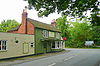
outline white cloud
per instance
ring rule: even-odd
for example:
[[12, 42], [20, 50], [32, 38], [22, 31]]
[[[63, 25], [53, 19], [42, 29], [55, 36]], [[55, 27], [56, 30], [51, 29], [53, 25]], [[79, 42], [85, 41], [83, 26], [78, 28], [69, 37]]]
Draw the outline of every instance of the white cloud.
[[[19, 22], [21, 22], [21, 15], [24, 7], [28, 5], [29, 4], [25, 1], [21, 0], [0, 0], [0, 23], [1, 21], [7, 19], [5, 20], [10, 19], [14, 19], [18, 21]], [[51, 14], [47, 17], [42, 18], [38, 18], [37, 13], [35, 10], [32, 10], [28, 11], [28, 17], [42, 22], [49, 23], [51, 23], [49, 22], [53, 19], [55, 19], [59, 17], [61, 16], [56, 13], [52, 14]]]
[[53, 19], [56, 19], [62, 16], [59, 14], [59, 15], [56, 13], [54, 13], [47, 16], [49, 17], [45, 17], [41, 18], [43, 17], [38, 17], [37, 15], [37, 11], [33, 10], [29, 10], [28, 13], [28, 17], [33, 19], [36, 20], [46, 23], [50, 24]]

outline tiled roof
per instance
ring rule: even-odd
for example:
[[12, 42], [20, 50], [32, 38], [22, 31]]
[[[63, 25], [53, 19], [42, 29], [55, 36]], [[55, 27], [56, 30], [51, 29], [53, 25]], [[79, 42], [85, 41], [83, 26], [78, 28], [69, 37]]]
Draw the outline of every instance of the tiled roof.
[[45, 29], [49, 30], [54, 31], [60, 32], [57, 28], [49, 24], [43, 23], [36, 20], [34, 20], [29, 18], [26, 20], [29, 20], [35, 27]]
[[[60, 32], [57, 28], [49, 24], [43, 23], [36, 20], [35, 20], [28, 18], [27, 19], [28, 21], [32, 23], [35, 27], [45, 29], [49, 30], [54, 31]], [[10, 32], [8, 31], [13, 31], [18, 30], [20, 26], [16, 26], [18, 27], [13, 28], [7, 31]]]

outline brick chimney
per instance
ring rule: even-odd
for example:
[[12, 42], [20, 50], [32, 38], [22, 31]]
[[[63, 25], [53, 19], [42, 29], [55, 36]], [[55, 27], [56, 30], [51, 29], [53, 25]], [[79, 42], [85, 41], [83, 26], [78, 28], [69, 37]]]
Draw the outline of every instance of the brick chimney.
[[54, 18], [51, 23], [52, 26], [56, 27], [56, 20]]
[[23, 8], [22, 19], [22, 23], [21, 23], [23, 26], [23, 30], [26, 35], [27, 33], [27, 14], [28, 16], [27, 12], [27, 8], [26, 5], [24, 10]]

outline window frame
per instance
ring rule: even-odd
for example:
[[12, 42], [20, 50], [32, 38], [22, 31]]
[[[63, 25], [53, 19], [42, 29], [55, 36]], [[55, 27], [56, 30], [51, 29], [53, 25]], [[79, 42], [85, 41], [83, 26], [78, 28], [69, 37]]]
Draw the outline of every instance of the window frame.
[[60, 33], [56, 32], [56, 38], [59, 39], [60, 39]]
[[49, 31], [49, 37], [55, 37], [55, 32], [51, 31]]
[[[1, 47], [0, 51], [7, 51], [8, 49], [7, 40], [0, 40], [0, 49]], [[3, 44], [3, 42], [4, 42], [4, 43]], [[3, 49], [3, 47], [4, 47], [4, 48]]]
[[48, 38], [49, 36], [49, 34], [48, 30], [43, 30], [43, 36], [44, 38]]
[[[63, 47], [62, 41], [55, 41], [53, 45], [52, 45], [52, 41], [51, 43], [51, 47], [53, 49], [62, 49]], [[52, 47], [53, 46], [55, 46], [55, 48]]]

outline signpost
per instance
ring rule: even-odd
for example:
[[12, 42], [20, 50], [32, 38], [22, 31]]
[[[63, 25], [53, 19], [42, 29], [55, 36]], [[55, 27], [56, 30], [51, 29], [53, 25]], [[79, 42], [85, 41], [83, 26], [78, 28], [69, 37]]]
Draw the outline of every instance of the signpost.
[[63, 40], [67, 40], [67, 38], [65, 37], [63, 37]]

